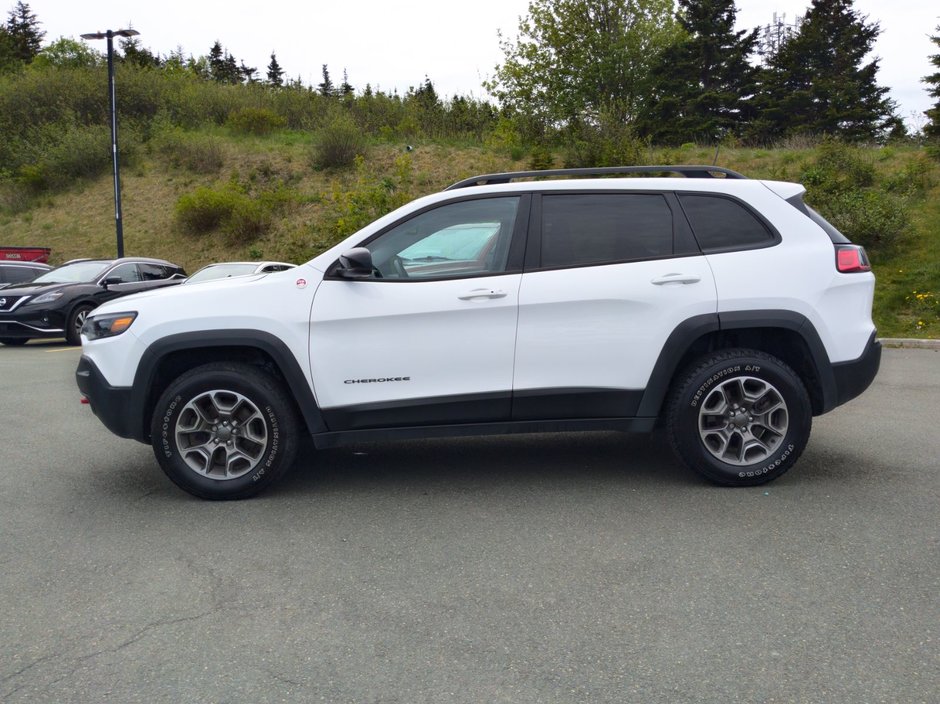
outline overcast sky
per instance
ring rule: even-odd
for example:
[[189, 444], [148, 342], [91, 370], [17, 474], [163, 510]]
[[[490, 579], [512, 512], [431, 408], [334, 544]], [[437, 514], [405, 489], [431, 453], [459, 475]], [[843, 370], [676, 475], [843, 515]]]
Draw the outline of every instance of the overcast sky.
[[[402, 92], [430, 77], [439, 93], [447, 97], [457, 94], [487, 97], [481, 83], [502, 60], [497, 31], [515, 38], [520, 15], [526, 14], [529, 0], [475, 0], [466, 3], [443, 0], [390, 1], [350, 0], [346, 2], [229, 0], [223, 3], [175, 0], [91, 0], [34, 0], [28, 3], [47, 33], [46, 42], [62, 36], [77, 38], [82, 33], [132, 26], [141, 32], [141, 43], [156, 53], [166, 54], [180, 46], [187, 55], [206, 55], [216, 39], [233, 55], [264, 74], [273, 50], [287, 76], [314, 85], [321, 80], [321, 64], [328, 63], [334, 84], [340, 83], [345, 67], [351, 84], [360, 91], [367, 83], [385, 90]], [[874, 51], [881, 58], [879, 84], [888, 86], [903, 118], [917, 128], [924, 123], [920, 114], [932, 104], [920, 79], [931, 71], [928, 56], [939, 51], [928, 39], [940, 22], [940, 5], [932, 0], [856, 0], [855, 7], [881, 25], [882, 32]], [[774, 13], [785, 14], [788, 22], [805, 12], [810, 0], [737, 0], [739, 27], [747, 28], [770, 23]], [[104, 41], [93, 43], [103, 50]], [[15, 1], [7, 0], [8, 11]]]

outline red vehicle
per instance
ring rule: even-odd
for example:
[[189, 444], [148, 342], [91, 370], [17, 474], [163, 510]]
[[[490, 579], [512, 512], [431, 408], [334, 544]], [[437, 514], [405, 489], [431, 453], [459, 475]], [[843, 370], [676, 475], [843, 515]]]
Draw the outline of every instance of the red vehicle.
[[51, 248], [39, 247], [0, 246], [0, 260], [32, 261], [37, 262], [47, 262], [51, 252]]

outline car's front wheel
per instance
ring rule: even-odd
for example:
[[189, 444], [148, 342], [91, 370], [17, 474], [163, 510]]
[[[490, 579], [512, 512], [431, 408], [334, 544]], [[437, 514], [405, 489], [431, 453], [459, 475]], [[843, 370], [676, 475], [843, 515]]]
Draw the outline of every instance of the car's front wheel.
[[191, 370], [173, 381], [160, 398], [155, 408], [151, 428], [153, 449], [160, 465], [172, 481], [187, 492], [204, 499], [225, 500], [246, 498], [263, 490], [287, 471], [295, 458], [299, 427], [293, 403], [278, 380], [267, 372], [248, 364], [220, 362], [203, 365]]
[[69, 345], [81, 345], [81, 330], [89, 314], [95, 307], [90, 304], [80, 304], [74, 308], [68, 318], [66, 332], [66, 339]]
[[762, 484], [783, 475], [796, 461], [806, 446], [811, 431], [812, 413], [810, 399], [800, 377], [784, 362], [766, 353], [748, 349], [732, 349], [708, 355], [700, 359], [677, 378], [667, 409], [666, 420], [672, 447], [684, 464], [716, 483], [738, 486]]

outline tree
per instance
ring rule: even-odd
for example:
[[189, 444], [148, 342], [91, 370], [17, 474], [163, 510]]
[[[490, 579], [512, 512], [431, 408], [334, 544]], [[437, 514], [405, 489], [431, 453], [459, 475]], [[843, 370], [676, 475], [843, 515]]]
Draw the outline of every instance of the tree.
[[126, 63], [141, 67], [158, 68], [161, 64], [159, 57], [155, 55], [148, 49], [142, 46], [138, 37], [127, 37], [120, 40], [120, 49], [123, 56], [122, 60]]
[[268, 66], [266, 75], [268, 84], [275, 87], [281, 87], [283, 84], [284, 71], [281, 67], [276, 58], [275, 52], [272, 51], [271, 60]]
[[649, 70], [663, 49], [682, 35], [673, 15], [674, 0], [530, 0], [528, 16], [520, 19], [518, 38], [514, 41], [502, 39], [501, 46], [506, 61], [495, 69], [495, 77], [484, 85], [507, 107], [543, 126], [597, 122], [603, 114], [623, 122], [632, 120], [643, 105], [647, 90]]
[[93, 49], [88, 44], [69, 38], [61, 37], [42, 49], [33, 61], [34, 65], [41, 67], [70, 68], [87, 68], [102, 65], [104, 61], [103, 55]]
[[237, 84], [241, 82], [244, 76], [235, 57], [227, 52], [217, 40], [211, 48], [208, 57], [209, 72], [212, 79], [220, 83]]
[[[930, 137], [940, 138], [940, 53], [930, 56], [930, 63], [939, 70], [923, 78], [923, 82], [929, 86], [928, 91], [929, 95], [936, 99], [934, 106], [925, 112], [930, 121], [924, 126], [924, 133]], [[940, 34], [931, 37], [931, 41], [940, 49]], [[936, 29], [940, 33], [940, 24]]]
[[734, 31], [736, 11], [734, 0], [679, 0], [678, 21], [688, 36], [664, 50], [651, 70], [652, 91], [638, 126], [639, 131], [658, 143], [679, 144], [687, 142], [716, 140], [726, 133], [739, 132], [752, 111], [752, 99], [756, 90], [755, 70], [748, 61], [756, 46], [758, 29]]
[[249, 67], [242, 59], [237, 69], [237, 76], [240, 81], [246, 83], [253, 83], [257, 82], [257, 67]]
[[355, 92], [353, 86], [349, 83], [347, 71], [344, 67], [343, 74], [343, 80], [340, 86], [339, 91], [340, 95], [345, 96], [343, 97], [350, 96]]
[[13, 43], [15, 54], [21, 62], [28, 63], [39, 53], [45, 32], [39, 29], [39, 22], [35, 14], [31, 12], [29, 5], [20, 0], [9, 14], [5, 29]]
[[902, 124], [895, 113], [895, 104], [887, 97], [888, 89], [877, 84], [878, 58], [865, 62], [880, 31], [878, 23], [867, 23], [867, 18], [853, 8], [853, 0], [813, 0], [795, 35], [782, 44], [776, 54], [769, 57], [763, 75], [763, 88], [758, 102], [761, 114], [755, 128], [757, 136], [766, 141], [800, 133], [836, 136], [851, 141], [876, 139]]
[[335, 95], [335, 89], [331, 80], [327, 64], [322, 64], [322, 73], [323, 81], [317, 86], [320, 94], [327, 97]]

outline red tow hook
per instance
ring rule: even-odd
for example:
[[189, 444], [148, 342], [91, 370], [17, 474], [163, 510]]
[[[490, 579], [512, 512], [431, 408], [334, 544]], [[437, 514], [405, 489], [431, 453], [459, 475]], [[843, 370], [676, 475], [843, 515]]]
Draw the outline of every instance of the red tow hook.
[[83, 405], [90, 405], [90, 402], [88, 398], [84, 396], [82, 396], [79, 402]]

